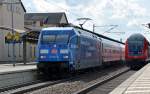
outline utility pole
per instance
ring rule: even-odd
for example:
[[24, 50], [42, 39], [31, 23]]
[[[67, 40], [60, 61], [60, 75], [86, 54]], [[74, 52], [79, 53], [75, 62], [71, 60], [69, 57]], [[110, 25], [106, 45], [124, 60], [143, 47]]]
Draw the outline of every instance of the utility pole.
[[95, 27], [96, 27], [94, 23], [93, 25], [93, 32], [95, 32]]
[[13, 19], [14, 21], [13, 16], [13, 8], [12, 3], [14, 2], [11, 2], [10, 6], [11, 4], [11, 16], [12, 22], [11, 20], [12, 24], [12, 30], [13, 42], [13, 49], [12, 47], [13, 51], [13, 61], [14, 59], [13, 65], [15, 68], [15, 48], [14, 35], [15, 35], [14, 28], [14, 24], [12, 23], [14, 23]]

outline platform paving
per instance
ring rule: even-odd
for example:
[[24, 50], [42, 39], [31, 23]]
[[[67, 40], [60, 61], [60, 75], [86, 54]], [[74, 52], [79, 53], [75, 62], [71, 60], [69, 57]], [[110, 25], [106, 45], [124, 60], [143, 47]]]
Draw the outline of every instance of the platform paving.
[[143, 67], [143, 68], [138, 71], [133, 75], [125, 81], [111, 92], [108, 94], [150, 94], [150, 64], [147, 64], [147, 65]]
[[35, 70], [36, 68], [36, 62], [31, 62], [33, 63], [28, 63], [25, 65], [21, 63], [17, 63], [14, 67], [13, 64], [0, 64], [0, 74], [10, 73], [13, 72], [17, 72], [29, 70]]
[[15, 86], [24, 84], [30, 82], [35, 81], [37, 79], [36, 64], [35, 62], [30, 63], [32, 62], [28, 63], [25, 65], [22, 63], [17, 63], [14, 67], [13, 64], [0, 64], [0, 93], [1, 91], [2, 90], [8, 88], [14, 87]]

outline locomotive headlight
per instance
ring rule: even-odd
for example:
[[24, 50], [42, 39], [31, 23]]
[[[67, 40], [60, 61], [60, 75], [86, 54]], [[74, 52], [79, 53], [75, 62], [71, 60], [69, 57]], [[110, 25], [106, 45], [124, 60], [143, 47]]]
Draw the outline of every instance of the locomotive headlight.
[[61, 49], [60, 52], [62, 54], [68, 54], [68, 49]]
[[46, 56], [40, 56], [41, 59], [46, 58]]
[[68, 59], [68, 56], [63, 56], [63, 58]]
[[41, 49], [40, 52], [42, 54], [48, 54], [48, 50], [46, 49]]

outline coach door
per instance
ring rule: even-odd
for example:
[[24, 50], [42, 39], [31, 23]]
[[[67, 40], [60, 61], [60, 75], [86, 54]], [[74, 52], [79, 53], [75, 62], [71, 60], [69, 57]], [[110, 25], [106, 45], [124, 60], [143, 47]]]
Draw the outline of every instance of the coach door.
[[70, 63], [73, 67], [74, 69], [75, 67], [76, 62], [77, 64], [78, 56], [78, 36], [74, 36], [70, 38], [69, 49], [70, 47], [70, 56], [71, 54], [70, 59]]
[[98, 48], [99, 56], [99, 62], [101, 66], [102, 64], [102, 60], [103, 62], [102, 57], [102, 40], [100, 39]]

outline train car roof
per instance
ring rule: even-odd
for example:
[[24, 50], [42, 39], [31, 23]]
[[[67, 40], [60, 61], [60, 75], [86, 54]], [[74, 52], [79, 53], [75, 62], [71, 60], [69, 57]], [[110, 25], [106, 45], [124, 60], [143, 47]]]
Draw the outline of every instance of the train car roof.
[[80, 28], [82, 27], [75, 26], [73, 27], [78, 28], [86, 31], [96, 35], [102, 38], [110, 40], [121, 44], [126, 44], [122, 42], [111, 38], [105, 36], [91, 31], [86, 29]]
[[81, 29], [93, 34], [94, 34], [102, 38], [110, 40], [121, 44], [125, 44], [124, 43], [119, 41], [105, 36], [91, 31], [86, 29], [81, 28], [81, 27], [76, 26], [73, 26], [69, 27], [51, 27], [41, 29], [44, 30], [44, 31], [47, 30], [73, 30], [75, 28]]
[[149, 41], [141, 34], [139, 33], [134, 33], [136, 34], [132, 34], [127, 40], [127, 41], [130, 40], [128, 41], [133, 40], [141, 40], [146, 39], [149, 45], [150, 45]]
[[42, 31], [51, 30], [73, 30], [75, 28], [71, 27], [49, 27], [47, 28], [43, 28]]
[[129, 40], [143, 40], [145, 38], [142, 34], [138, 33], [134, 33], [136, 34], [132, 34], [128, 39]]

